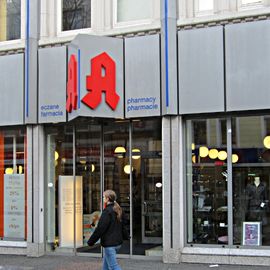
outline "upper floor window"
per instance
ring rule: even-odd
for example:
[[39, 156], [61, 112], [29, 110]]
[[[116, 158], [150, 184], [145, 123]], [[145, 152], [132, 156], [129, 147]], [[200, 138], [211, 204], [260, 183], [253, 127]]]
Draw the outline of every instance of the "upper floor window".
[[142, 20], [151, 19], [152, 16], [151, 11], [152, 4], [152, 0], [146, 0], [148, 1], [142, 0], [117, 0], [117, 22], [121, 22], [134, 21]]
[[21, 0], [0, 0], [0, 41], [5, 41], [19, 39], [21, 38]]
[[197, 16], [205, 15], [209, 15], [213, 13], [214, 9], [214, 1], [212, 0], [199, 0], [195, 1], [195, 12]]
[[91, 26], [91, 0], [62, 0], [62, 31], [74, 30], [77, 29], [90, 28]]

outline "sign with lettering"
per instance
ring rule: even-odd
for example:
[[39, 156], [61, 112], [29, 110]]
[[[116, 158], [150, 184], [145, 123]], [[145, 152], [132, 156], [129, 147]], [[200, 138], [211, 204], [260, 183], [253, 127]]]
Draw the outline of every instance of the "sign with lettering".
[[24, 174], [5, 174], [4, 177], [4, 237], [9, 237], [21, 239], [25, 239], [25, 179]]
[[[68, 247], [73, 248], [74, 244], [74, 183], [74, 176], [59, 176], [59, 196], [58, 200], [59, 208], [59, 241], [60, 247]], [[82, 210], [83, 205], [82, 196], [82, 176], [76, 176], [76, 216], [75, 220], [76, 224], [76, 246], [79, 247], [83, 245], [83, 234], [82, 236], [83, 226], [82, 224], [83, 220]]]
[[68, 46], [68, 78], [66, 96], [67, 96], [66, 109], [68, 113], [68, 119], [69, 121], [77, 117], [84, 116], [89, 117], [120, 118], [124, 118], [124, 88], [123, 53], [123, 39], [87, 35], [83, 34], [79, 34]]
[[160, 84], [161, 86], [160, 77], [160, 39], [158, 34], [149, 36], [126, 38], [125, 43], [125, 118], [131, 118], [140, 117], [157, 116], [161, 116], [161, 91]]
[[61, 47], [47, 48], [41, 48], [38, 53], [39, 59], [39, 70], [38, 87], [39, 91], [38, 100], [38, 119], [39, 123], [47, 123], [66, 122], [66, 78], [67, 68], [66, 45]]

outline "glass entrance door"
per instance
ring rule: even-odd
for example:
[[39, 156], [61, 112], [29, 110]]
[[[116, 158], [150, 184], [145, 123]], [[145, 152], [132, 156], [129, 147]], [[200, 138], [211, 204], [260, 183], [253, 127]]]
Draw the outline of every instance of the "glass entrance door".
[[[103, 131], [104, 133], [104, 190], [111, 189], [115, 191], [117, 195], [117, 201], [122, 208], [124, 213], [125, 219], [125, 223], [130, 224], [130, 174], [129, 149], [129, 121], [111, 122], [105, 122]], [[130, 240], [125, 240], [119, 252], [121, 254], [130, 254]]]
[[124, 241], [119, 253], [129, 255], [162, 256], [162, 177], [161, 124], [160, 118], [154, 119], [126, 121], [98, 121], [85, 118], [75, 120], [73, 125], [67, 126], [56, 126], [46, 130], [47, 151], [46, 178], [46, 187], [47, 191], [46, 202], [47, 232], [46, 230], [47, 250], [52, 251], [87, 253], [93, 253], [101, 257], [102, 249], [98, 245], [93, 248], [87, 247], [87, 241], [97, 226], [103, 209], [102, 194], [107, 188], [115, 191], [117, 195], [117, 201], [123, 209], [127, 226], [132, 239]]
[[102, 124], [96, 121], [87, 119], [81, 119], [75, 123], [75, 143], [76, 161], [75, 165], [76, 177], [76, 185], [78, 189], [76, 201], [77, 205], [76, 208], [77, 212], [76, 221], [76, 228], [81, 230], [81, 238], [79, 243], [77, 240], [77, 252], [101, 254], [101, 249], [100, 244], [91, 248], [88, 247], [87, 242], [89, 238], [97, 227], [102, 210], [102, 196], [101, 192], [102, 188], [101, 171], [101, 146], [102, 138], [101, 132]]
[[151, 256], [162, 255], [162, 162], [161, 139], [161, 122], [157, 119], [147, 119], [149, 120], [137, 121], [132, 122], [132, 167], [134, 168], [132, 173], [133, 215], [133, 254]]

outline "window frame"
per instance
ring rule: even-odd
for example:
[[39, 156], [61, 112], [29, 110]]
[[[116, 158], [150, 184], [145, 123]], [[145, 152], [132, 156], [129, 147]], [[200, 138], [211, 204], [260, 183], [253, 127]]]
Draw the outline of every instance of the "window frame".
[[0, 41], [0, 51], [2, 48], [2, 46], [4, 46], [3, 49], [11, 49], [18, 46], [20, 47], [24, 47], [25, 46], [23, 40], [25, 39], [26, 33], [25, 35], [26, 29], [26, 0], [21, 0], [21, 24], [20, 29], [21, 33], [20, 34], [20, 38], [11, 40], [6, 40]]
[[[151, 4], [152, 8], [150, 10], [150, 17], [149, 19], [133, 20], [122, 22], [118, 22], [117, 19], [117, 8], [118, 0], [113, 0], [113, 28], [120, 28], [133, 26], [137, 26], [153, 24], [155, 22], [157, 13], [157, 10], [160, 5], [159, 1], [151, 0]], [[160, 16], [160, 11], [159, 14]]]
[[62, 0], [58, 0], [57, 3], [56, 12], [57, 16], [56, 27], [56, 33], [57, 37], [66, 37], [71, 35], [75, 35], [81, 33], [88, 33], [88, 34], [93, 32], [93, 0], [91, 2], [91, 27], [89, 28], [85, 28], [70, 30], [65, 30], [67, 31], [62, 30]]

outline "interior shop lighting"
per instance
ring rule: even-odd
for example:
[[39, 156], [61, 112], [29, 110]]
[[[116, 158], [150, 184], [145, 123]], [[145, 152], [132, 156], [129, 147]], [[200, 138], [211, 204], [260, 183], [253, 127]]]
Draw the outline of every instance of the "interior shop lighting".
[[195, 144], [193, 142], [191, 145], [191, 150], [195, 150]]
[[94, 164], [91, 164], [91, 172], [94, 172], [95, 171], [95, 167]]
[[54, 154], [55, 154], [55, 161], [58, 160], [59, 156], [58, 152], [56, 150]]
[[209, 151], [209, 157], [212, 159], [216, 159], [218, 157], [218, 153], [219, 153], [217, 149], [212, 149], [210, 150]]
[[119, 146], [115, 148], [114, 153], [117, 154], [122, 153], [126, 153], [126, 151], [124, 147], [120, 146]]
[[140, 157], [140, 151], [141, 153], [140, 149], [132, 149], [132, 158], [136, 160], [139, 159], [140, 159], [141, 155]]
[[6, 168], [5, 173], [6, 174], [13, 174], [13, 168]]
[[157, 184], [156, 182], [156, 187], [159, 188], [163, 187], [162, 186], [162, 183], [158, 182]]
[[79, 160], [80, 164], [85, 165], [86, 164], [86, 160], [80, 160], [80, 162]]
[[19, 174], [22, 174], [23, 170], [23, 168], [20, 164], [18, 171], [19, 169]]
[[207, 157], [209, 152], [208, 148], [205, 146], [201, 146], [199, 149], [199, 156], [205, 158], [203, 157]]
[[[124, 171], [126, 174], [130, 174], [131, 170], [131, 166], [129, 165], [125, 165], [124, 167]], [[132, 170], [133, 172], [133, 167]]]
[[222, 161], [227, 159], [227, 152], [222, 150], [223, 151], [219, 151], [218, 155], [218, 159], [222, 160]]
[[120, 146], [119, 146], [115, 148], [114, 152], [118, 158], [122, 158], [125, 156], [122, 154], [126, 153], [126, 151], [124, 147]]
[[270, 136], [266, 136], [263, 141], [264, 146], [268, 149], [270, 149]]
[[237, 154], [232, 154], [232, 163], [237, 163], [238, 162], [239, 158]]

